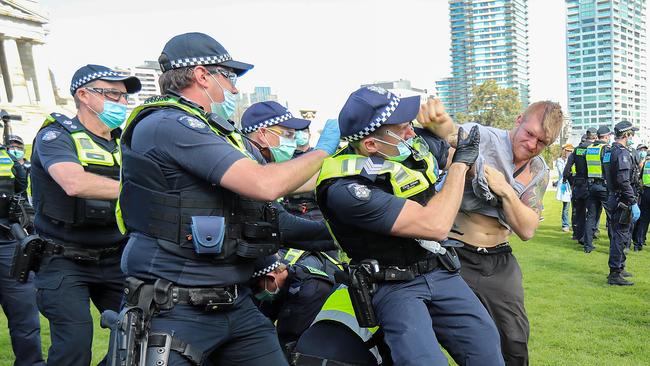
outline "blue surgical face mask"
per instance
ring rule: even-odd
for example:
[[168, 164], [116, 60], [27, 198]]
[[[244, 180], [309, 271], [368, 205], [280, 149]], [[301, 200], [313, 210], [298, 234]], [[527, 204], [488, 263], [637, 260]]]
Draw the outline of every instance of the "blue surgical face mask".
[[626, 146], [630, 146], [634, 145], [634, 141], [632, 137], [628, 137], [627, 141]]
[[296, 139], [291, 139], [277, 134], [269, 130], [272, 133], [279, 137], [279, 145], [274, 147], [269, 145], [269, 149], [272, 155], [275, 162], [282, 162], [287, 161], [291, 159], [297, 147]]
[[25, 153], [23, 152], [25, 151], [13, 148], [9, 148], [11, 149], [8, 149], [8, 153], [15, 157], [15, 158], [19, 160], [23, 158]]
[[211, 101], [210, 108], [212, 113], [214, 113], [223, 118], [227, 120], [234, 114], [236, 107], [237, 103], [237, 99], [236, 95], [231, 92], [227, 89], [223, 88], [216, 78], [210, 74], [213, 80], [215, 80], [222, 90], [224, 98], [224, 101], [220, 103], [213, 100], [207, 92], [206, 93]]
[[302, 131], [296, 131], [295, 136], [297, 146], [304, 146], [309, 144], [309, 133], [306, 131], [300, 130]]
[[647, 151], [640, 151], [639, 154], [641, 159], [645, 159], [647, 156]]
[[[124, 122], [127, 116], [127, 106], [124, 104], [114, 102], [107, 100], [103, 100], [103, 109], [101, 113], [98, 113], [89, 107], [93, 112], [97, 114], [98, 118], [111, 130], [120, 127]], [[94, 95], [93, 93], [90, 94]]]
[[397, 144], [392, 143], [385, 141], [381, 139], [375, 138], [375, 140], [383, 143], [389, 145], [397, 147], [398, 151], [398, 155], [390, 156], [380, 151], [377, 152], [382, 155], [388, 160], [392, 161], [401, 162], [405, 160], [410, 156], [411, 156], [412, 152], [409, 146], [412, 142], [413, 138], [408, 139], [406, 141], [398, 137], [401, 141]]

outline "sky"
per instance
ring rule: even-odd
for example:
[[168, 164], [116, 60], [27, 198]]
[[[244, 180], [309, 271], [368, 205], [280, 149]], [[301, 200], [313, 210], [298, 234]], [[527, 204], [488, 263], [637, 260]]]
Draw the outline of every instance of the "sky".
[[[243, 92], [251, 92], [255, 86], [270, 86], [282, 103], [287, 102], [290, 110], [297, 114], [300, 109], [317, 109], [317, 122], [336, 117], [348, 96], [362, 84], [402, 79], [410, 80], [413, 87], [434, 91], [435, 81], [451, 75], [450, 54], [449, 8], [447, 0], [188, 0], [181, 1], [155, 0], [113, 0], [109, 2], [92, 0], [40, 0], [50, 17], [47, 49], [59, 89], [67, 90], [72, 75], [77, 68], [88, 63], [125, 67], [141, 65], [144, 60], [157, 60], [164, 45], [174, 35], [194, 31], [207, 33], [224, 45], [234, 59], [254, 64], [255, 68], [238, 80], [237, 87]], [[550, 99], [561, 103], [566, 110], [565, 0], [528, 0], [529, 21], [530, 81], [531, 100]]]

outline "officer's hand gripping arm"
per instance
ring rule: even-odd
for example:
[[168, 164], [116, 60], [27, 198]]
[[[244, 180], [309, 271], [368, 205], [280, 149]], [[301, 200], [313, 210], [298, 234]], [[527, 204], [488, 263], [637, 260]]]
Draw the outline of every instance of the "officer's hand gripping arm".
[[480, 141], [480, 135], [475, 125], [467, 137], [463, 136], [462, 127], [459, 132], [458, 143], [460, 154], [450, 166], [445, 182], [440, 192], [432, 197], [424, 207], [412, 200], [406, 200], [404, 205], [391, 230], [391, 234], [398, 236], [440, 241], [446, 238], [452, 226], [460, 206], [464, 189], [465, 177], [470, 165], [474, 163], [478, 155], [478, 148]]

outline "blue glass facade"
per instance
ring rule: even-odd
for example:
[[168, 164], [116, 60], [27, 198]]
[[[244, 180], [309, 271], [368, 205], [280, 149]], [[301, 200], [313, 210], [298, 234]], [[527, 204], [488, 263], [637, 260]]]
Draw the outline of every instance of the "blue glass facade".
[[443, 80], [442, 88], [446, 90], [448, 82], [449, 94], [454, 96], [445, 104], [451, 113], [466, 112], [471, 96], [472, 86], [478, 85], [493, 78], [500, 86], [518, 89], [523, 106], [529, 103], [528, 56], [528, 40], [527, 31], [528, 23], [527, 0], [450, 0], [451, 49], [452, 77], [449, 81]]
[[573, 135], [581, 135], [586, 128], [606, 125], [612, 128], [614, 124], [623, 120], [628, 120], [641, 129], [641, 135], [648, 137], [648, 127], [646, 121], [647, 84], [646, 77], [646, 47], [645, 0], [566, 0], [567, 12], [566, 25], [566, 36], [568, 103]]

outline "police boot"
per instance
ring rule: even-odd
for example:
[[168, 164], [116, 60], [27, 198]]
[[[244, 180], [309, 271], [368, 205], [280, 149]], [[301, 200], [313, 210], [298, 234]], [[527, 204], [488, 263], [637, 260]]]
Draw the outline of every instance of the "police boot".
[[629, 286], [634, 284], [634, 283], [627, 280], [622, 276], [620, 271], [616, 270], [618, 271], [610, 271], [610, 273], [608, 277], [608, 284], [610, 285], [625, 286]]
[[622, 277], [626, 278], [633, 277], [633, 274], [632, 274], [624, 269], [623, 268], [620, 273]]

